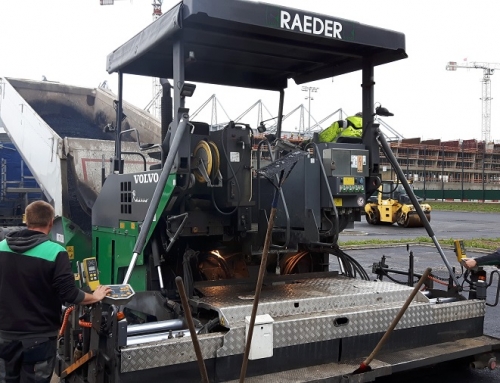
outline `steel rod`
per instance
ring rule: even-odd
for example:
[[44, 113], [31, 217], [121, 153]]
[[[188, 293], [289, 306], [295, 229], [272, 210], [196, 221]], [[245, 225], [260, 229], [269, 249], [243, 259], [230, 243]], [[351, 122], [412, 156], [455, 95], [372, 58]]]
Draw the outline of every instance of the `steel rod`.
[[186, 320], [192, 340], [193, 346], [195, 351], [200, 372], [202, 378], [202, 382], [209, 383], [208, 375], [201, 351], [196, 331], [191, 313], [190, 307], [188, 301], [182, 278], [178, 275], [175, 280], [179, 293], [181, 300]]
[[387, 158], [393, 167], [399, 179], [406, 191], [415, 209], [429, 236], [431, 238], [443, 261], [448, 270], [450, 276], [454, 281], [456, 286], [460, 287], [458, 280], [436, 237], [419, 203], [416, 198], [415, 194], [404, 175], [402, 170], [385, 138], [382, 133], [378, 130], [377, 140]]
[[245, 379], [248, 363], [248, 359], [252, 342], [253, 332], [262, 287], [267, 264], [267, 260], [271, 241], [275, 217], [277, 210], [277, 200], [279, 195], [279, 191], [275, 191], [275, 196], [270, 214], [264, 245], [255, 292], [254, 298], [248, 333], [247, 335], [245, 349], [239, 382], [243, 383]]
[[168, 154], [150, 203], [135, 245], [132, 258], [128, 268], [124, 279], [122, 283], [127, 284], [130, 278], [139, 254], [143, 251], [147, 236], [154, 218], [166, 184], [170, 175], [178, 149], [187, 126], [188, 119], [188, 115], [184, 114], [179, 124], [174, 136], [170, 150]]
[[395, 317], [387, 330], [374, 349], [370, 355], [364, 360], [363, 365], [368, 366], [384, 344], [400, 320], [415, 297], [419, 290], [422, 285], [431, 273], [432, 268], [427, 268], [412, 291], [410, 295], [406, 300], [403, 306]]
[[156, 322], [148, 323], [133, 325], [129, 325], [127, 328], [127, 336], [131, 336], [161, 331], [178, 330], [182, 329], [184, 326], [184, 322], [180, 319], [172, 319], [170, 320], [160, 321]]

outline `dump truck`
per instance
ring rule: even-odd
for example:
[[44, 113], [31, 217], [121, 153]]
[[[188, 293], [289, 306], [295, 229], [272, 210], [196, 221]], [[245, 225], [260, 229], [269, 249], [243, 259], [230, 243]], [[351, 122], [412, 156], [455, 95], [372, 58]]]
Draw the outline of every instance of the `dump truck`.
[[[115, 96], [105, 87], [86, 88], [48, 81], [40, 81], [0, 77], [0, 119], [9, 138], [23, 163], [30, 169], [33, 186], [21, 189], [32, 198], [42, 193], [45, 200], [54, 206], [56, 216], [55, 229], [51, 233], [52, 239], [67, 248], [74, 263], [73, 267], [76, 273], [76, 261], [88, 257], [91, 252], [91, 210], [106, 176], [111, 172], [110, 159], [114, 151], [116, 130]], [[123, 121], [124, 129], [120, 134], [123, 141], [123, 163], [128, 171], [140, 170], [160, 161], [148, 155], [159, 151], [149, 143], [159, 139], [159, 121], [141, 109], [126, 103], [122, 114], [126, 116]], [[22, 211], [19, 218], [11, 222], [6, 230], [15, 230], [22, 222]], [[150, 148], [141, 151], [140, 145]]]
[[[365, 218], [368, 223], [374, 225], [391, 225], [395, 223], [403, 227], [423, 227], [424, 225], [414, 206], [401, 182], [397, 181], [390, 180], [383, 181], [374, 195], [368, 198], [365, 207]], [[424, 214], [427, 221], [430, 222], [431, 216], [431, 206], [427, 203], [423, 203], [423, 199], [417, 196], [417, 201]], [[409, 185], [413, 186], [412, 180], [408, 180]]]
[[[86, 110], [86, 116], [115, 141], [56, 137], [39, 118], [54, 105], [26, 105], [28, 94], [34, 93], [43, 100], [53, 84], [37, 84], [33, 92], [21, 90], [25, 85], [7, 78], [0, 113], [13, 137], [27, 110], [34, 132], [47, 131], [44, 146], [49, 147], [44, 165], [73, 170], [79, 183], [84, 180], [78, 204], [91, 215], [87, 228], [91, 237], [91, 251], [71, 256], [78, 284], [90, 291], [100, 284], [110, 285], [113, 293], [102, 302], [88, 307], [65, 306], [55, 373], [65, 382], [194, 382], [266, 381], [326, 381], [369, 382], [379, 377], [451, 360], [491, 360], [499, 352], [500, 340], [483, 335], [485, 304], [482, 294], [465, 296], [454, 272], [427, 222], [426, 229], [433, 240], [452, 281], [448, 290], [415, 291], [413, 277], [409, 286], [385, 281], [371, 281], [363, 267], [339, 247], [339, 232], [360, 219], [367, 199], [381, 184], [379, 149], [389, 158], [412, 202], [416, 200], [373, 117], [385, 111], [374, 107], [374, 67], [407, 58], [404, 34], [324, 14], [244, 0], [183, 0], [107, 56], [107, 71], [118, 75], [118, 95], [107, 95], [105, 107], [98, 103], [101, 90], [83, 91], [71, 107]], [[363, 137], [349, 142], [323, 143], [312, 141], [302, 148], [285, 144], [281, 135], [285, 91], [291, 79], [300, 84], [360, 71], [362, 86]], [[221, 128], [190, 119], [189, 103], [197, 82], [274, 91], [279, 101], [276, 132], [259, 141], [254, 134], [255, 126], [230, 121]], [[123, 140], [132, 128], [132, 108], [123, 102], [124, 73], [159, 78], [163, 88], [161, 122], [148, 138], [141, 132], [154, 125], [137, 124], [141, 143], [133, 133], [130, 143]], [[375, 347], [407, 301], [406, 312], [392, 332], [387, 348], [360, 374], [351, 374]], [[67, 197], [60, 192], [64, 171], [56, 177], [57, 190], [50, 189], [41, 175], [54, 173], [33, 170], [48, 198], [64, 218]], [[54, 239], [65, 239], [59, 227], [54, 228]], [[340, 271], [330, 267], [332, 259], [339, 259]], [[79, 158], [80, 148], [91, 145], [91, 149]], [[23, 152], [27, 160], [38, 158], [35, 153]], [[478, 279], [468, 278], [473, 292]], [[13, 141], [19, 146], [30, 137]], [[89, 185], [89, 174], [93, 174], [95, 182]], [[56, 107], [56, 116], [66, 108]]]

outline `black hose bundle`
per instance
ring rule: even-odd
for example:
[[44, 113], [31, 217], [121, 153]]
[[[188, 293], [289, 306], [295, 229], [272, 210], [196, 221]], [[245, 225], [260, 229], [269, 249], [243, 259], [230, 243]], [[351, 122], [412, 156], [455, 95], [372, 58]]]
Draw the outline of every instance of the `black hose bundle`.
[[191, 249], [187, 249], [183, 257], [183, 269], [185, 289], [188, 297], [189, 298], [193, 297], [194, 289], [194, 280], [192, 272], [191, 261], [192, 259], [196, 259], [199, 253], [199, 252], [195, 251]]
[[344, 269], [345, 275], [351, 278], [355, 278], [359, 275], [361, 279], [366, 280], [370, 280], [368, 273], [365, 270], [356, 260], [343, 251], [336, 245], [333, 249], [332, 254], [338, 257], [342, 264]]

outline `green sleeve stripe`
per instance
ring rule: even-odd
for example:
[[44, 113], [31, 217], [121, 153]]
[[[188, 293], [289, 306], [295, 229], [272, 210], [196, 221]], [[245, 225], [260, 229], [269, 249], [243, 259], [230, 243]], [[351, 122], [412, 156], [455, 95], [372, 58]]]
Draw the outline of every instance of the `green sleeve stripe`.
[[5, 239], [0, 242], [0, 251], [7, 252], [11, 252], [11, 250], [8, 246]]
[[[56, 243], [52, 242], [48, 240], [21, 254], [28, 256], [42, 259], [53, 262], [56, 258], [59, 252], [66, 251], [66, 249], [60, 245]], [[14, 253], [7, 244], [6, 240], [0, 241], [0, 251], [10, 252]]]

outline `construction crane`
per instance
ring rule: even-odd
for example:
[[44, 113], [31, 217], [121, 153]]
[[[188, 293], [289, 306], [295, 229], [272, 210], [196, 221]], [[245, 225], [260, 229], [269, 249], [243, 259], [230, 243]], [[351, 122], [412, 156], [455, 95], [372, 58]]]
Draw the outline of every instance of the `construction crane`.
[[[162, 89], [159, 78], [152, 78], [152, 98], [145, 108], [145, 110], [149, 112], [155, 116], [155, 117], [160, 118], [161, 114], [161, 101]], [[152, 4], [153, 6], [153, 12], [152, 14], [153, 18], [153, 22], [157, 20], [162, 14], [161, 8], [164, 0], [153, 0]], [[100, 0], [100, 5], [114, 5], [114, 0]]]
[[476, 62], [467, 62], [460, 64], [456, 62], [449, 62], [446, 66], [446, 70], [451, 71], [455, 71], [459, 68], [474, 69], [483, 69], [482, 88], [482, 121], [481, 138], [485, 143], [490, 141], [491, 137], [491, 81], [491, 77], [496, 69], [500, 69], [500, 63]]

